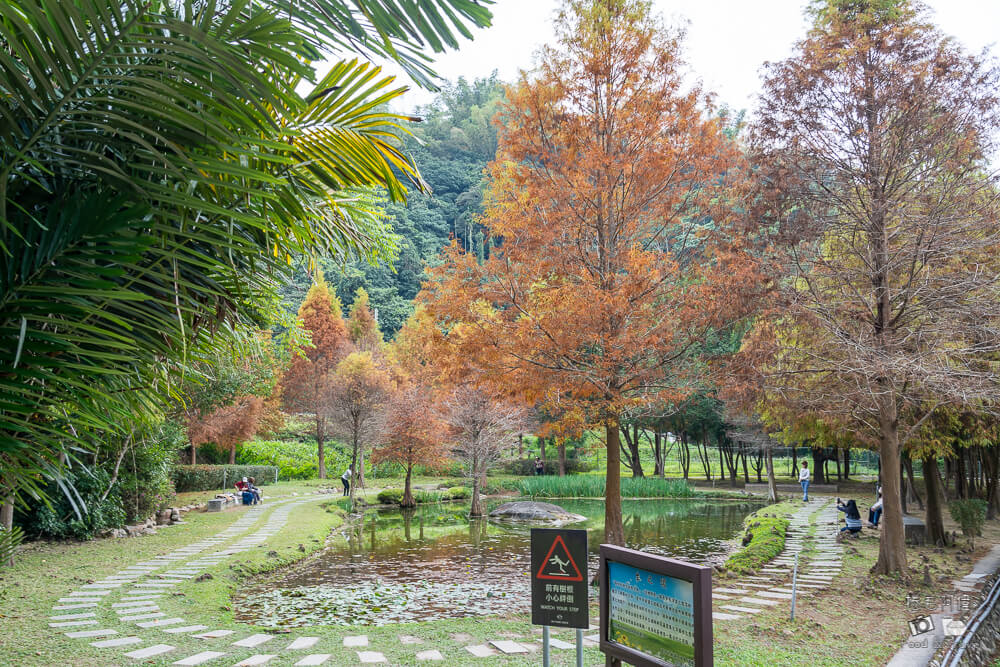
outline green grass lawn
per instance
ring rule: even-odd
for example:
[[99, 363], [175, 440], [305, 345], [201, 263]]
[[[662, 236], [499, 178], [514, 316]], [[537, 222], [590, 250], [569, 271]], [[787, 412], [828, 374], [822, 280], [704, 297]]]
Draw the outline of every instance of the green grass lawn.
[[[345, 635], [368, 634], [371, 650], [384, 652], [392, 665], [413, 665], [416, 650], [438, 648], [449, 665], [539, 665], [541, 656], [500, 656], [486, 660], [474, 659], [463, 647], [502, 638], [536, 645], [541, 630], [530, 625], [527, 615], [447, 620], [382, 627], [311, 626], [299, 629], [256, 650], [230, 647], [231, 640], [256, 632], [274, 632], [237, 623], [234, 618], [242, 587], [251, 578], [257, 581], [276, 568], [303, 558], [329, 541], [341, 539], [338, 529], [346, 518], [328, 495], [296, 508], [284, 529], [260, 547], [207, 570], [214, 578], [200, 582], [186, 580], [157, 602], [164, 612], [219, 629], [232, 628], [240, 633], [227, 639], [203, 640], [142, 629], [139, 635], [177, 646], [177, 650], [140, 664], [164, 665], [202, 650], [219, 650], [229, 654], [221, 664], [232, 664], [254, 653], [278, 653], [295, 636], [318, 636], [321, 641], [309, 652], [333, 654], [330, 665], [355, 665], [354, 653], [341, 645]], [[955, 549], [911, 548], [910, 558], [913, 565], [926, 566], [934, 582], [930, 587], [888, 579], [872, 579], [868, 573], [878, 551], [878, 537], [867, 530], [863, 538], [849, 542], [844, 554], [845, 568], [835, 585], [800, 601], [796, 621], [790, 622], [783, 604], [742, 622], [714, 624], [716, 665], [803, 665], [825, 667], [884, 664], [906, 636], [906, 621], [923, 611], [906, 606], [907, 592], [938, 595], [951, 580], [969, 569]], [[65, 638], [63, 630], [46, 627], [56, 600], [86, 583], [114, 573], [127, 566], [220, 532], [245, 513], [244, 507], [217, 513], [190, 513], [185, 525], [162, 528], [157, 535], [79, 543], [30, 543], [19, 555], [14, 568], [0, 571], [0, 665], [125, 665], [122, 650], [92, 648], [86, 640]], [[264, 490], [271, 494], [313, 496], [319, 481], [280, 484]], [[979, 543], [981, 552], [1000, 537], [1000, 529], [991, 522]], [[585, 665], [604, 665], [604, 659], [596, 647], [585, 649]], [[553, 651], [553, 665], [574, 665], [572, 651]], [[423, 645], [403, 645], [398, 639], [403, 633], [423, 639]], [[305, 653], [297, 653], [294, 659], [283, 655], [268, 664], [291, 665]], [[574, 632], [557, 629], [552, 635], [569, 642]], [[109, 622], [98, 625], [126, 632], [131, 626]], [[420, 485], [437, 485], [435, 478], [417, 480]], [[597, 623], [596, 601], [592, 601], [592, 622]], [[377, 493], [376, 484], [369, 484], [366, 495]]]

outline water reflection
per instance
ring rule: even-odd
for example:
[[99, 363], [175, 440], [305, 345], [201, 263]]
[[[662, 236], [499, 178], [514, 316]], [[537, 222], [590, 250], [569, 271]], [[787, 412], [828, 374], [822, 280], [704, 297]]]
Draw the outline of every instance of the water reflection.
[[[304, 565], [289, 570], [265, 586], [270, 589], [323, 585], [346, 586], [373, 579], [398, 582], [455, 581], [456, 576], [496, 582], [511, 581], [525, 576], [529, 563], [530, 528], [505, 526], [466, 518], [467, 505], [445, 503], [406, 510], [373, 510], [345, 531], [346, 541], [330, 547]], [[755, 501], [631, 500], [623, 503], [626, 545], [653, 553], [705, 564], [724, 560], [728, 541], [735, 535], [746, 515], [762, 505]], [[598, 546], [603, 538], [603, 502], [595, 500], [566, 500], [557, 502], [567, 510], [588, 517], [587, 523], [575, 526], [588, 529], [591, 573], [596, 572]]]

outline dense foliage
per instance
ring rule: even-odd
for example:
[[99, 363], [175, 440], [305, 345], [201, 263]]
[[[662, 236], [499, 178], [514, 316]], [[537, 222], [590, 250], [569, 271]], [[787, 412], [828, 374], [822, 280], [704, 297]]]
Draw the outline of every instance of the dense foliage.
[[178, 492], [207, 491], [215, 490], [232, 492], [235, 482], [240, 480], [244, 477], [254, 477], [258, 486], [266, 485], [274, 482], [278, 470], [275, 466], [261, 465], [179, 465], [174, 467], [171, 474], [173, 482]]

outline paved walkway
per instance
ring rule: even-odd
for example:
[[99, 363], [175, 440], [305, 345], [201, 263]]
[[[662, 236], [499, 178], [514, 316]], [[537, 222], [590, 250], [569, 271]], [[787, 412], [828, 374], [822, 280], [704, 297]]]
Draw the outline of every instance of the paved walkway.
[[[125, 568], [115, 574], [68, 593], [53, 606], [48, 625], [55, 631], [113, 653], [113, 665], [153, 659], [177, 665], [263, 665], [268, 663], [301, 665], [388, 664], [385, 654], [370, 647], [367, 635], [346, 636], [333, 647], [332, 640], [308, 635], [255, 633], [216, 628], [181, 617], [167, 617], [157, 602], [183, 582], [246, 551], [258, 548], [285, 526], [291, 513], [300, 505], [328, 498], [321, 496], [287, 498], [248, 508], [240, 519], [218, 534]], [[828, 585], [841, 568], [841, 546], [836, 542], [837, 514], [831, 500], [815, 500], [805, 504], [791, 518], [784, 551], [757, 574], [714, 588], [715, 608], [712, 618], [721, 623], [750, 617], [769, 607], [791, 604], [791, 578], [796, 556], [809, 550], [809, 557], [801, 556], [796, 584], [799, 598]], [[470, 659], [510, 654], [526, 654], [540, 651], [540, 641], [499, 639], [487, 643], [462, 646]], [[424, 646], [421, 638], [399, 634], [400, 645], [411, 645], [415, 661], [446, 661], [440, 650]], [[204, 642], [204, 650], [179, 649], [170, 641], [186, 636]], [[573, 651], [572, 643], [553, 638], [552, 646], [555, 651]], [[599, 635], [587, 634], [583, 645], [592, 647], [599, 642]], [[106, 627], [110, 618], [118, 621], [109, 625], [128, 625], [126, 632]], [[452, 637], [465, 645], [474, 639], [465, 635]]]
[[842, 568], [842, 546], [836, 541], [838, 516], [834, 501], [827, 499], [815, 499], [805, 503], [792, 515], [786, 536], [785, 548], [778, 556], [760, 570], [758, 574], [745, 576], [734, 582], [713, 586], [714, 609], [712, 618], [717, 622], [732, 622], [751, 617], [764, 609], [783, 605], [790, 606], [793, 593], [791, 577], [798, 557], [798, 571], [796, 579], [796, 605], [802, 605], [802, 599], [829, 585]]

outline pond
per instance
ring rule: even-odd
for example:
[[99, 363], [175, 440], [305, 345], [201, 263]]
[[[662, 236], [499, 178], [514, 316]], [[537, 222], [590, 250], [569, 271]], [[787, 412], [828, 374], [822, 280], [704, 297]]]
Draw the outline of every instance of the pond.
[[[249, 590], [241, 591], [237, 619], [272, 627], [293, 627], [309, 625], [379, 625], [446, 618], [510, 614], [529, 610], [530, 529], [467, 519], [468, 504], [443, 503], [421, 506], [411, 511], [372, 509], [316, 556]], [[622, 507], [628, 547], [703, 564], [724, 562], [730, 544], [746, 516], [766, 503], [751, 500], [715, 501], [685, 499], [625, 500]], [[603, 538], [604, 503], [600, 500], [556, 500], [566, 510], [589, 517], [587, 522], [568, 527], [588, 529], [590, 550], [589, 577], [596, 576], [598, 547]]]

